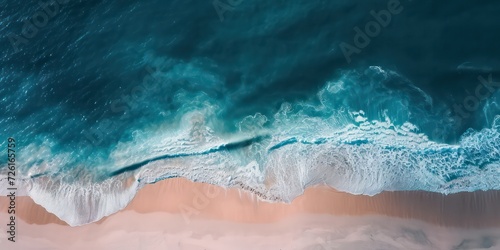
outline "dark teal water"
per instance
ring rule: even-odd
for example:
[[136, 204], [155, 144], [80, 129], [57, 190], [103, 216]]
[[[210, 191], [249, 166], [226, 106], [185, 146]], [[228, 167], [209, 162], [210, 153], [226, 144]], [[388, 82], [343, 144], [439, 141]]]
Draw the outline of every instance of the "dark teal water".
[[[375, 193], [385, 190], [421, 189], [446, 193], [482, 189], [498, 189], [499, 169], [500, 59], [498, 1], [291, 1], [233, 1], [229, 3], [206, 1], [71, 1], [52, 2], [46, 11], [35, 1], [15, 2], [2, 0], [1, 19], [0, 131], [4, 137], [12, 136], [19, 140], [23, 177], [64, 178], [64, 182], [73, 185], [85, 176], [92, 176], [97, 182], [125, 174], [144, 176], [137, 171], [154, 170], [147, 183], [171, 176], [183, 176], [196, 180], [231, 186], [237, 178], [250, 186], [260, 186], [265, 175], [279, 175], [291, 182], [287, 192], [282, 182], [273, 194], [285, 201], [307, 185], [324, 181], [337, 188], [354, 193]], [[242, 168], [249, 165], [256, 167], [252, 171]], [[288, 175], [300, 176], [296, 181]]]

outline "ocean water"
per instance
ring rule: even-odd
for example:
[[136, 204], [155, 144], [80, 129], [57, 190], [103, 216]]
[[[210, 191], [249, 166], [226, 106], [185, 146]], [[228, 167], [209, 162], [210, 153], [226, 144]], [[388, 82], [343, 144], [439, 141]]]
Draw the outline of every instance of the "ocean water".
[[[3, 138], [15, 137], [18, 149], [18, 181], [27, 195], [71, 225], [87, 224], [122, 209], [142, 186], [167, 178], [182, 177], [195, 181], [250, 190], [264, 200], [289, 202], [310, 186], [322, 183], [348, 193], [373, 195], [386, 190], [423, 190], [447, 194], [465, 191], [500, 189], [500, 61], [498, 1], [360, 1], [263, 1], [259, 0], [207, 1], [95, 1], [61, 0], [46, 3], [1, 1], [0, 60], [0, 130]], [[1, 163], [0, 174], [6, 175], [8, 163]], [[0, 147], [7, 148], [7, 141], [2, 139]]]

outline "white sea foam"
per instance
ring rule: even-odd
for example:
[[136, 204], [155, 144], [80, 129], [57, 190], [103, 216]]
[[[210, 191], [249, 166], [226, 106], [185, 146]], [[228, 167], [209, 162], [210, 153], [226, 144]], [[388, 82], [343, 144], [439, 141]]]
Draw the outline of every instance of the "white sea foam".
[[[30, 187], [28, 193], [35, 201], [71, 225], [79, 225], [96, 221], [125, 207], [143, 184], [171, 177], [185, 177], [193, 181], [204, 182], [226, 187], [237, 187], [250, 190], [263, 200], [289, 202], [303, 192], [309, 186], [323, 183], [340, 190], [351, 193], [373, 195], [385, 190], [424, 190], [445, 193], [492, 189], [500, 189], [500, 166], [498, 160], [498, 130], [500, 117], [498, 117], [493, 129], [485, 129], [479, 132], [470, 131], [464, 135], [460, 145], [439, 144], [428, 140], [426, 136], [412, 132], [413, 126], [407, 124], [399, 127], [386, 122], [364, 122], [356, 126], [350, 126], [331, 134], [330, 137], [312, 138], [298, 138], [296, 143], [289, 144], [270, 150], [271, 146], [279, 142], [276, 138], [283, 138], [282, 134], [255, 145], [232, 151], [223, 150], [197, 155], [163, 159], [148, 163], [136, 170], [124, 173], [99, 182], [92, 178], [84, 179], [85, 173], [78, 172], [79, 178], [74, 179], [67, 176], [43, 177], [28, 179]], [[255, 161], [257, 153], [266, 155], [261, 162]], [[489, 158], [488, 162], [481, 161]]]
[[[500, 116], [496, 116], [491, 127], [479, 131], [469, 130], [462, 137], [459, 143], [451, 145], [432, 141], [415, 125], [405, 120], [420, 109], [410, 108], [407, 99], [419, 97], [427, 104], [432, 103], [422, 90], [411, 88], [410, 92], [394, 93], [390, 97], [374, 79], [365, 86], [375, 97], [373, 110], [356, 110], [352, 95], [366, 96], [366, 88], [349, 89], [350, 83], [338, 88], [332, 88], [333, 81], [317, 94], [319, 102], [284, 103], [279, 111], [272, 117], [259, 114], [250, 115], [237, 124], [238, 130], [232, 134], [222, 133], [218, 128], [223, 121], [217, 118], [217, 104], [206, 102], [198, 109], [191, 109], [178, 117], [180, 122], [163, 126], [150, 127], [132, 134], [132, 140], [121, 141], [112, 147], [107, 158], [76, 162], [72, 159], [78, 152], [52, 152], [53, 143], [49, 140], [31, 144], [24, 148], [19, 177], [30, 186], [27, 192], [35, 201], [71, 225], [79, 225], [96, 221], [125, 207], [142, 185], [173, 177], [184, 177], [193, 181], [209, 183], [225, 187], [238, 187], [255, 193], [260, 199], [289, 202], [302, 193], [309, 185], [324, 184], [348, 193], [373, 195], [386, 190], [423, 190], [448, 194], [465, 191], [500, 189]], [[368, 73], [387, 78], [396, 76], [379, 68], [373, 68]], [[342, 81], [354, 81], [348, 77], [342, 77]], [[389, 103], [382, 113], [380, 107]]]

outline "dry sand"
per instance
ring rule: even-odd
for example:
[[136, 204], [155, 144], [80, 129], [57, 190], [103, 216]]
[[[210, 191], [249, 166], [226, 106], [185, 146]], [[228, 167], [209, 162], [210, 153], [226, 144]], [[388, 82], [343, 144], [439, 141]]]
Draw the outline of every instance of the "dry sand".
[[[404, 192], [385, 192], [372, 197], [342, 193], [327, 187], [315, 187], [307, 189], [305, 193], [290, 204], [263, 202], [238, 189], [226, 189], [202, 183], [195, 183], [182, 178], [164, 180], [142, 188], [126, 209], [92, 224], [72, 228], [27, 197], [17, 197], [18, 242], [10, 244], [6, 240], [5, 233], [1, 234], [0, 246], [6, 245], [10, 247], [1, 249], [44, 249], [42, 248], [29, 248], [32, 243], [52, 249], [66, 249], [62, 246], [72, 246], [71, 250], [93, 246], [98, 248], [102, 245], [88, 245], [92, 242], [116, 244], [116, 248], [101, 248], [105, 249], [119, 249], [118, 244], [133, 240], [125, 237], [131, 237], [143, 235], [145, 242], [152, 243], [148, 239], [152, 237], [160, 241], [158, 248], [146, 247], [141, 249], [203, 249], [203, 242], [213, 247], [208, 249], [222, 249], [213, 244], [223, 244], [217, 237], [226, 237], [227, 242], [245, 242], [245, 230], [250, 230], [255, 235], [266, 236], [269, 242], [283, 242], [267, 246], [261, 241], [263, 249], [273, 249], [277, 245], [283, 245], [283, 249], [314, 249], [319, 241], [316, 236], [312, 236], [294, 245], [284, 246], [298, 237], [308, 230], [330, 230], [336, 226], [343, 225], [343, 229], [353, 228], [346, 235], [354, 232], [357, 237], [364, 234], [357, 231], [359, 227], [376, 226], [366, 218], [376, 217], [380, 227], [370, 229], [379, 232], [388, 218], [402, 225], [406, 223], [427, 223], [436, 228], [454, 227], [469, 228], [481, 228], [474, 231], [500, 226], [500, 192], [496, 191], [477, 192], [446, 195], [418, 191]], [[6, 225], [7, 197], [0, 197], [0, 225]], [[180, 242], [195, 242], [193, 246], [174, 246]], [[296, 222], [301, 218], [298, 226], [290, 227], [289, 223]], [[124, 245], [122, 249], [138, 249], [129, 245]], [[457, 246], [460, 242], [457, 237], [452, 246]], [[427, 249], [416, 247], [407, 249]], [[165, 245], [173, 248], [160, 248]], [[321, 246], [317, 249], [329, 249]], [[328, 246], [335, 244], [331, 241]]]
[[[197, 183], [181, 178], [163, 180], [153, 185], [148, 185], [141, 189], [133, 200], [125, 209], [143, 213], [160, 212], [179, 213], [188, 219], [193, 218], [204, 218], [246, 223], [258, 223], [275, 222], [299, 214], [317, 214], [350, 215], [354, 216], [371, 214], [422, 220], [433, 224], [460, 227], [487, 227], [500, 226], [500, 191], [480, 191], [447, 195], [420, 191], [408, 191], [386, 192], [373, 196], [355, 195], [337, 191], [328, 187], [313, 187], [306, 190], [304, 194], [295, 199], [291, 204], [279, 203], [271, 203], [258, 200], [255, 196], [235, 188], [227, 189], [203, 183]], [[42, 207], [36, 204], [28, 197], [17, 197], [17, 215], [29, 224], [46, 224], [50, 223], [65, 224], [54, 215], [49, 213]], [[6, 197], [0, 197], [0, 212], [6, 213], [8, 201]]]

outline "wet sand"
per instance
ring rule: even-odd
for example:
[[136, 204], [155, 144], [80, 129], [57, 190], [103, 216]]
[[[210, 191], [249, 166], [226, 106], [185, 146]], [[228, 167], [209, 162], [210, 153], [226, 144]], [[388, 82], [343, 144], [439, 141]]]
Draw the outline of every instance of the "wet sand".
[[[161, 231], [162, 225], [166, 228], [173, 226], [168, 224], [174, 221], [178, 228], [192, 232], [191, 227], [205, 221], [207, 225], [194, 227], [197, 229], [204, 228], [211, 223], [227, 223], [241, 227], [261, 227], [255, 232], [262, 232], [263, 228], [272, 228], [302, 218], [300, 225], [308, 225], [307, 218], [316, 218], [323, 216], [313, 227], [328, 227], [327, 220], [358, 220], [362, 218], [392, 218], [396, 221], [424, 223], [441, 228], [450, 227], [479, 230], [500, 228], [500, 191], [482, 191], [445, 195], [420, 191], [385, 192], [374, 196], [354, 195], [341, 192], [322, 186], [309, 188], [290, 204], [263, 202], [246, 192], [236, 189], [226, 189], [203, 183], [195, 183], [182, 178], [162, 180], [154, 185], [148, 185], [139, 191], [131, 203], [122, 211], [102, 219], [98, 222], [78, 227], [70, 227], [54, 215], [49, 213], [42, 207], [36, 204], [28, 197], [17, 197], [16, 217], [23, 226], [18, 233], [19, 241], [24, 235], [40, 241], [52, 234], [47, 234], [48, 227], [65, 233], [76, 239], [88, 232], [98, 231], [107, 237], [114, 232], [124, 231], [128, 233], [146, 231], [151, 227]], [[0, 225], [6, 225], [8, 201], [7, 197], [0, 197]], [[0, 245], [8, 243], [3, 232]], [[282, 226], [282, 235], [287, 234], [286, 226]], [[60, 244], [71, 244], [62, 240]], [[47, 235], [41, 236], [43, 230]], [[52, 238], [46, 242], [54, 242]], [[162, 221], [161, 225], [154, 223]], [[218, 234], [224, 234], [217, 229]]]
[[[197, 183], [181, 178], [175, 178], [161, 181], [155, 184], [147, 185], [139, 191], [133, 200], [125, 209], [142, 213], [161, 212], [182, 214], [186, 219], [199, 218], [225, 220], [241, 223], [258, 223], [275, 222], [295, 215], [312, 213], [317, 214], [346, 215], [354, 216], [365, 215], [384, 215], [394, 217], [423, 220], [437, 225], [460, 227], [493, 227], [500, 226], [500, 191], [484, 191], [468, 192], [446, 195], [421, 191], [408, 191], [386, 192], [373, 196], [355, 195], [337, 191], [328, 187], [316, 187], [308, 188], [303, 195], [296, 198], [291, 204], [281, 203], [272, 203], [259, 200], [247, 192], [235, 188], [227, 189], [203, 183]], [[30, 197], [17, 197], [17, 216], [30, 224], [45, 224], [54, 223], [64, 225], [65, 223], [39, 205], [35, 204]], [[8, 201], [6, 197], [0, 197], [0, 213], [6, 213]]]

